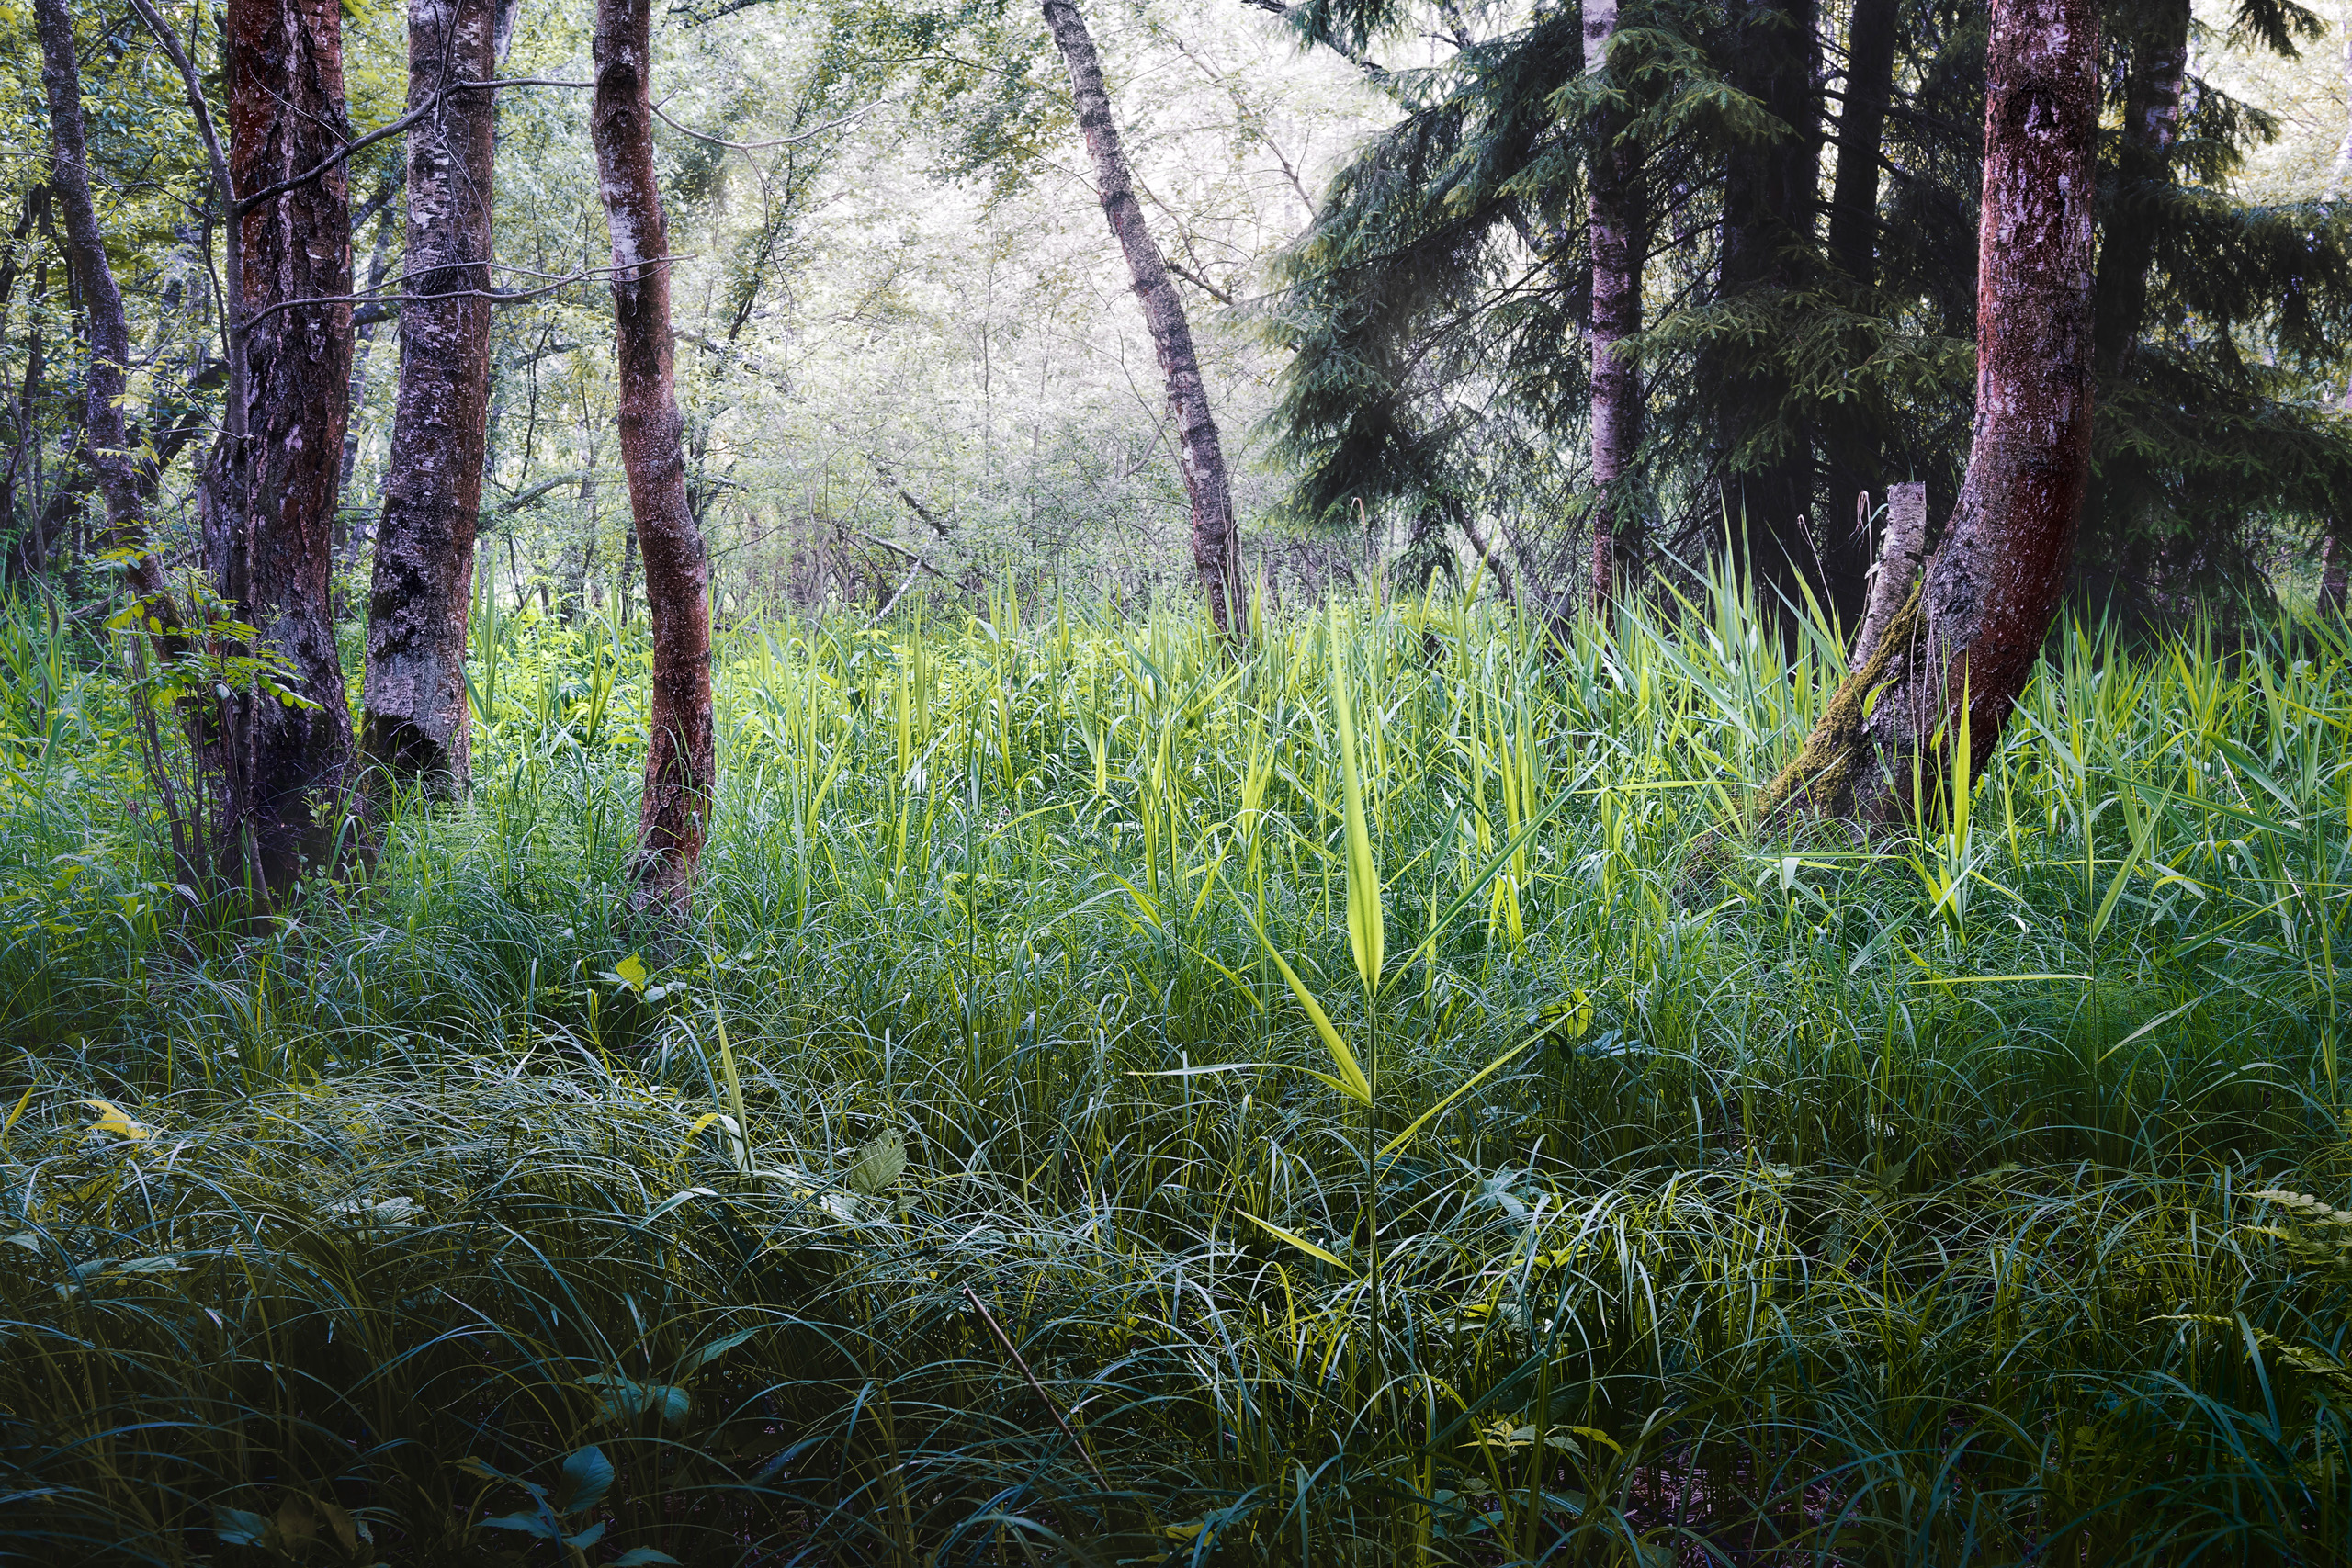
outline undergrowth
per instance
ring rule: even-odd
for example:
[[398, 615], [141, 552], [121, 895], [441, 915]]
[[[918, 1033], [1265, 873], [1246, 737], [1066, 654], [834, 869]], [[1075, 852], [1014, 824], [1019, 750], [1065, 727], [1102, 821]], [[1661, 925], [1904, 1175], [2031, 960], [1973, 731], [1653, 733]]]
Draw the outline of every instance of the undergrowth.
[[[2335, 997], [2352, 849], [2352, 651], [2335, 626], [2134, 647], [2068, 627], [1986, 774], [1916, 835], [1859, 842], [1826, 826], [1755, 838], [1745, 805], [1806, 731], [1842, 669], [1818, 627], [1786, 644], [1720, 584], [1707, 604], [1578, 627], [1565, 647], [1485, 606], [1439, 598], [1267, 623], [1239, 662], [1177, 618], [1130, 626], [1006, 600], [959, 626], [740, 627], [722, 640], [722, 788], [691, 930], [632, 928], [620, 896], [641, 743], [642, 628], [478, 617], [476, 788], [464, 806], [394, 808], [379, 854], [263, 927], [218, 923], [173, 885], [130, 735], [118, 654], [21, 605], [6, 621], [7, 766], [0, 806], [0, 1012], [16, 1055], [0, 1167], [0, 1553], [25, 1562], [684, 1563], [2339, 1562], [2352, 1529], [2352, 1148]], [[1352, 791], [1334, 671], [1352, 693]]]

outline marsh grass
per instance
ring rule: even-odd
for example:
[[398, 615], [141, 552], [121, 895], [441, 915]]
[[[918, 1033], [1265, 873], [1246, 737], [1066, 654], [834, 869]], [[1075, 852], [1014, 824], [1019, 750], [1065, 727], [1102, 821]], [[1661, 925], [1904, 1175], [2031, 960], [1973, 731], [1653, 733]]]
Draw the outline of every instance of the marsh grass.
[[[1817, 626], [1785, 645], [1727, 583], [1702, 603], [1580, 627], [1557, 649], [1484, 604], [1442, 596], [1266, 624], [1243, 663], [1173, 616], [1128, 625], [1005, 597], [962, 624], [739, 627], [723, 641], [723, 785], [694, 929], [633, 930], [618, 899], [640, 737], [641, 632], [509, 619], [478, 627], [479, 787], [462, 809], [395, 808], [377, 863], [266, 927], [212, 924], [167, 882], [109, 655], [19, 606], [0, 633], [9, 664], [0, 1004], [17, 1058], [0, 1164], [0, 1548], [28, 1562], [2336, 1562], [2352, 1530], [2352, 1287], [2333, 1221], [2277, 1193], [2352, 1203], [2337, 989], [2352, 845], [2352, 648], [2318, 625], [2141, 647], [2069, 626], [1986, 775], [1917, 836], [1860, 844], [1828, 829], [1757, 840], [1741, 814], [1834, 689], [1838, 640]], [[1299, 1003], [1286, 964], [1363, 1072], [1361, 1096]], [[1352, 790], [1333, 682], [1348, 681]]]

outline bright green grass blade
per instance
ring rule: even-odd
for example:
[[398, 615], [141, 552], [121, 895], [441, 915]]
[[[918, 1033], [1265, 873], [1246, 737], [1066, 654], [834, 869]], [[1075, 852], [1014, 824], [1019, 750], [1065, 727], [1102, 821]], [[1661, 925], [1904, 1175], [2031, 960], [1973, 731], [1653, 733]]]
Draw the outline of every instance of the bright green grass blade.
[[1354, 1271], [1337, 1256], [1309, 1242], [1292, 1232], [1245, 1211], [1236, 1210], [1238, 1213], [1270, 1235], [1320, 1260], [1338, 1268], [1352, 1276]]
[[1332, 690], [1342, 771], [1342, 789], [1346, 832], [1346, 883], [1348, 927], [1351, 952], [1367, 997], [1377, 994], [1384, 965], [1384, 927], [1381, 886], [1365, 821], [1349, 682], [1334, 604], [1330, 649]]

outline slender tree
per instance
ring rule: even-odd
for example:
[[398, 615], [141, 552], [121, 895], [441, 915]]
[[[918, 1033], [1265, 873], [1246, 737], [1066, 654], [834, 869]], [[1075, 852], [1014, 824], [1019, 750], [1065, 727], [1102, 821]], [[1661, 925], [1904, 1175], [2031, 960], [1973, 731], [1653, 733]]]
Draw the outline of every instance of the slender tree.
[[1241, 616], [1238, 534], [1227, 470], [1186, 315], [1161, 254], [1144, 220], [1119, 138], [1098, 54], [1074, 0], [1043, 0], [1043, 15], [1069, 73], [1080, 126], [1091, 160], [1099, 200], [1126, 259], [1134, 288], [1152, 334], [1176, 425], [1179, 461], [1190, 502], [1193, 568], [1219, 632], [1230, 638], [1239, 634]]
[[2120, 370], [2137, 343], [2147, 308], [2150, 273], [2171, 177], [2171, 156], [2179, 133], [2191, 17], [2191, 0], [2135, 0], [2124, 39], [2129, 71], [2114, 180], [2115, 196], [2109, 208], [2096, 276], [2094, 362], [2099, 376], [2111, 378]]
[[[1642, 268], [1646, 246], [1638, 220], [1639, 156], [1628, 138], [1630, 116], [1613, 96], [1596, 117], [1589, 180], [1591, 266], [1590, 480], [1594, 500], [1589, 591], [1596, 614], [1607, 607], [1627, 562], [1638, 553], [1638, 511], [1626, 481], [1642, 434], [1643, 391], [1639, 367], [1626, 344], [1642, 328]], [[1584, 0], [1584, 69], [1588, 75], [1604, 74], [1619, 17], [1618, 0]]]
[[106, 252], [91, 194], [77, 52], [64, 0], [37, 0], [34, 7], [52, 138], [51, 186], [63, 220], [68, 259], [76, 281], [88, 339], [83, 426], [85, 457], [96, 479], [107, 516], [104, 547], [132, 552], [125, 566], [126, 585], [160, 617], [171, 615], [161, 564], [149, 550], [137, 460], [124, 403], [130, 341], [122, 298]]
[[496, 107], [493, 91], [462, 86], [494, 75], [501, 31], [501, 0], [412, 0], [409, 14], [409, 108], [431, 110], [408, 134], [406, 302], [400, 316], [400, 378], [370, 590], [361, 742], [365, 758], [395, 781], [421, 781], [435, 792], [462, 790], [469, 780], [470, 725], [464, 675], [476, 536], [480, 515], [489, 398], [492, 175]]
[[1828, 226], [1828, 248], [1832, 259], [1848, 278], [1867, 288], [1875, 284], [1875, 251], [1879, 216], [1880, 165], [1883, 157], [1884, 126], [1892, 99], [1899, 0], [1855, 0], [1849, 28], [1843, 105], [1838, 126], [1838, 156]]
[[704, 543], [688, 503], [682, 416], [676, 400], [666, 222], [653, 167], [650, 0], [597, 0], [592, 127], [611, 239], [618, 383], [617, 432], [643, 567], [652, 639], [651, 697], [648, 715], [649, 748], [633, 874], [639, 908], [683, 919], [704, 840], [715, 772], [708, 567]]
[[2099, 107], [2098, 0], [1993, 0], [1980, 254], [1978, 411], [1970, 462], [1957, 506], [1917, 589], [1840, 691], [1800, 756], [1765, 795], [1768, 815], [1801, 798], [1819, 808], [1883, 818], [1908, 807], [1915, 760], [1930, 792], [1957, 765], [1960, 737], [1967, 737], [1969, 777], [1984, 767], [2030, 677], [2065, 589], [2089, 470], [2093, 394], [2093, 158]]
[[[1770, 115], [1771, 129], [1742, 139], [1726, 161], [1723, 189], [1719, 299], [1759, 320], [1777, 313], [1809, 283], [1818, 253], [1820, 117], [1816, 0], [1733, 0], [1725, 79]], [[1802, 604], [1806, 582], [1849, 622], [1860, 610], [1865, 559], [1859, 545], [1840, 526], [1815, 528], [1815, 430], [1770, 331], [1725, 337], [1703, 360], [1700, 373], [1723, 386], [1716, 460], [1724, 472], [1724, 505], [1741, 537], [1766, 609]]]

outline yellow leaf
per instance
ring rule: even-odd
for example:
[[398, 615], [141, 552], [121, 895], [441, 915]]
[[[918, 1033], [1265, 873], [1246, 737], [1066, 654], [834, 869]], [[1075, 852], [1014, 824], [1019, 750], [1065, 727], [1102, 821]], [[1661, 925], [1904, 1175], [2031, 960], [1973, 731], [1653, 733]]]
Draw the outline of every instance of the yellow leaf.
[[80, 1102], [102, 1113], [86, 1130], [93, 1134], [103, 1134], [119, 1140], [141, 1141], [153, 1136], [152, 1130], [139, 1123], [109, 1101], [99, 1100], [87, 1100]]
[[634, 990], [643, 991], [650, 975], [639, 954], [633, 953], [617, 964], [614, 973]]

